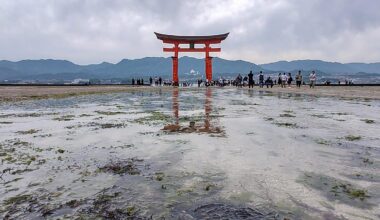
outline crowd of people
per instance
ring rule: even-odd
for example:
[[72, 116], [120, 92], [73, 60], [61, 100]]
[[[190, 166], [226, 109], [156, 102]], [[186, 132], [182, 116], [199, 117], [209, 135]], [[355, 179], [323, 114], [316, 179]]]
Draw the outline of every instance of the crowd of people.
[[[268, 88], [272, 88], [275, 84], [283, 88], [291, 87], [294, 81], [297, 88], [301, 88], [302, 85], [306, 85], [306, 82], [300, 70], [296, 75], [294, 79], [291, 73], [278, 73], [278, 77], [273, 77], [273, 74], [265, 76], [261, 70], [258, 74], [256, 78], [251, 70], [247, 75], [243, 76], [240, 74], [237, 75], [235, 79], [226, 79], [220, 76], [219, 79], [210, 81], [199, 78], [197, 82], [198, 87], [205, 86], [217, 86], [221, 87], [226, 86], [247, 87], [252, 88], [257, 85], [261, 88], [265, 87]], [[149, 77], [149, 85], [154, 86], [169, 86], [173, 85], [173, 82], [164, 80], [160, 77], [153, 77], [155, 78]], [[310, 88], [314, 88], [317, 80], [317, 77], [315, 71], [312, 71], [309, 76], [309, 84]], [[144, 85], [144, 79], [136, 79], [132, 78], [132, 85]], [[194, 84], [186, 82], [182, 82], [179, 86], [186, 87], [191, 86]]]
[[[279, 73], [277, 78], [269, 76], [265, 77], [262, 71], [260, 71], [257, 77], [257, 83], [256, 83], [254, 75], [251, 70], [247, 75], [243, 77], [240, 73], [231, 83], [233, 86], [240, 87], [248, 86], [249, 88], [253, 88], [253, 86], [257, 84], [262, 89], [265, 85], [267, 88], [271, 88], [275, 85], [279, 85], [283, 88], [290, 87], [292, 86], [294, 80], [291, 73]], [[303, 85], [307, 85], [302, 74], [299, 70], [295, 77], [296, 87], [299, 88]], [[316, 83], [317, 77], [315, 71], [312, 71], [309, 76], [309, 84], [310, 88], [314, 88]], [[219, 84], [224, 86], [224, 83]], [[218, 81], [224, 81], [223, 79]]]
[[144, 85], [144, 79], [143, 78], [139, 79], [136, 79], [132, 78], [132, 83], [131, 81], [132, 85]]

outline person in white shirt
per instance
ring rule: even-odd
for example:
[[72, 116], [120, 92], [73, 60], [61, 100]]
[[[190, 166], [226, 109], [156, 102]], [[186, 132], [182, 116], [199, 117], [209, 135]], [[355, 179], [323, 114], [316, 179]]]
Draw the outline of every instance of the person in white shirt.
[[223, 79], [220, 75], [219, 82], [219, 86], [222, 87], [223, 87]]
[[288, 78], [286, 74], [287, 73], [283, 73], [283, 75], [281, 75], [281, 87], [284, 88], [286, 87], [286, 85]]
[[316, 80], [316, 76], [315, 71], [312, 71], [312, 72], [309, 77], [310, 83], [310, 88], [314, 88], [315, 86]]

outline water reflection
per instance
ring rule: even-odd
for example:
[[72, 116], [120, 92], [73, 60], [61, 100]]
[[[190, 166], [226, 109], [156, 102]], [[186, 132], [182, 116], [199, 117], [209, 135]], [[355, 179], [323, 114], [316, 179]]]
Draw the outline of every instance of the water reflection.
[[[194, 133], [201, 133], [220, 134], [224, 135], [224, 131], [221, 126], [219, 126], [217, 120], [212, 121], [212, 119], [218, 117], [217, 112], [214, 116], [212, 113], [213, 112], [212, 101], [212, 89], [208, 87], [205, 91], [204, 112], [204, 116], [185, 117], [187, 116], [180, 117], [179, 112], [179, 94], [180, 92], [178, 88], [177, 89], [173, 89], [172, 94], [172, 108], [174, 120], [174, 123], [164, 126], [163, 131], [173, 132]], [[201, 122], [203, 118], [203, 123]]]

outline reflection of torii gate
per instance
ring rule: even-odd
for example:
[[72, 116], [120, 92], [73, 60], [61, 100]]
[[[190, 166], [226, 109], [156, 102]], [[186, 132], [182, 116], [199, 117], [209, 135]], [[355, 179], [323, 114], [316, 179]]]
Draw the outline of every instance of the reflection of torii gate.
[[[173, 63], [173, 85], [178, 86], [179, 79], [178, 78], [178, 52], [205, 52], [205, 69], [206, 79], [210, 82], [212, 79], [212, 58], [209, 53], [212, 52], [220, 52], [222, 48], [213, 48], [209, 46], [212, 44], [217, 44], [221, 43], [221, 41], [226, 39], [229, 33], [217, 35], [203, 36], [181, 36], [161, 34], [155, 32], [158, 39], [163, 41], [163, 43], [175, 45], [171, 48], [163, 48], [163, 52], [174, 52], [174, 56], [172, 57]], [[195, 44], [203, 44], [206, 45], [202, 48], [195, 48]], [[187, 44], [190, 46], [187, 48], [181, 48], [179, 44]]]
[[211, 123], [212, 99], [212, 91], [210, 88], [206, 89], [204, 108], [205, 112], [205, 116], [203, 125], [201, 124], [195, 124], [195, 121], [192, 122], [191, 121], [189, 127], [180, 125], [179, 120], [179, 91], [176, 87], [172, 92], [172, 107], [174, 118], [174, 124], [169, 124], [165, 126], [162, 130], [172, 132], [195, 133], [201, 133], [218, 134], [222, 136], [224, 135], [224, 130], [217, 126], [213, 126]]

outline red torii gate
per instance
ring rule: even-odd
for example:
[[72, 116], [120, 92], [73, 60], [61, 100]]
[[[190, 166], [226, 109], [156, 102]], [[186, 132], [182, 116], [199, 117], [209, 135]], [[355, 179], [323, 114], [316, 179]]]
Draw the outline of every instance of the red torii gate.
[[[222, 48], [213, 48], [209, 46], [212, 44], [220, 44], [222, 40], [226, 39], [229, 33], [221, 34], [217, 35], [201, 36], [182, 36], [170, 35], [162, 34], [154, 32], [157, 38], [167, 44], [171, 44], [175, 45], [171, 48], [163, 48], [163, 52], [174, 52], [174, 56], [172, 56], [173, 66], [173, 85], [178, 86], [179, 79], [178, 78], [178, 52], [205, 52], [205, 69], [206, 79], [210, 82], [212, 79], [212, 58], [209, 53], [212, 52], [220, 52]], [[195, 48], [195, 44], [203, 44], [206, 45], [202, 48]], [[187, 44], [190, 46], [187, 48], [181, 48], [179, 44]]]

